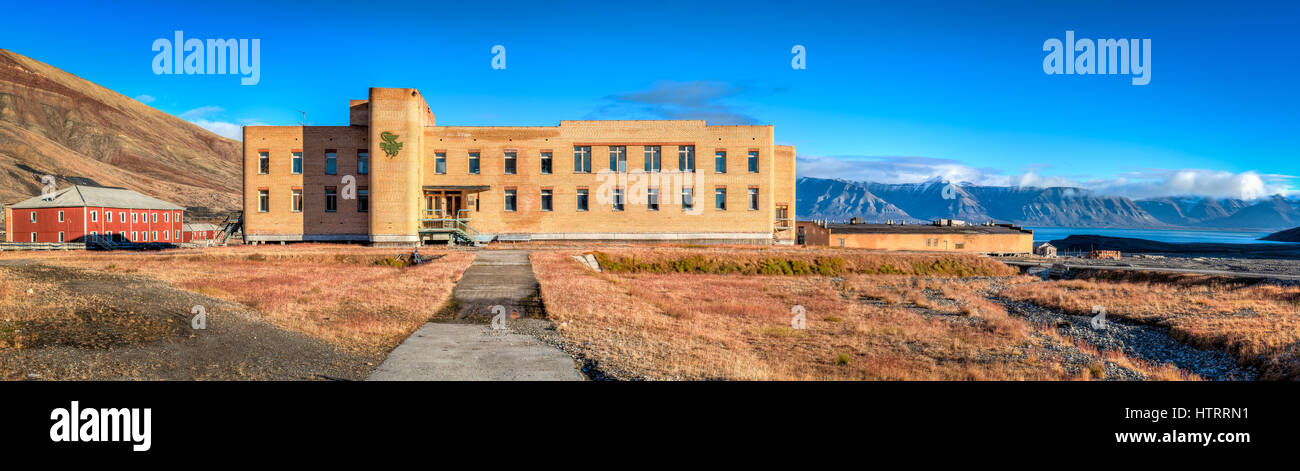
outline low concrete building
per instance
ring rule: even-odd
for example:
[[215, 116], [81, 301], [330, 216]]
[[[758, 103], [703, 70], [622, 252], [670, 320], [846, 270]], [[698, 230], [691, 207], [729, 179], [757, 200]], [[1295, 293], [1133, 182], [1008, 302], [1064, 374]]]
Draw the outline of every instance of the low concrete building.
[[805, 245], [824, 246], [829, 245], [830, 232], [826, 225], [825, 221], [796, 221], [796, 243], [799, 245]]
[[[928, 251], [975, 253], [1030, 253], [1033, 249], [1033, 232], [1010, 224], [990, 224], [970, 225], [949, 220], [928, 224], [828, 224], [823, 227], [829, 232], [827, 245], [834, 247], [859, 248], [886, 250]], [[822, 245], [814, 243], [809, 237], [807, 245]]]
[[1039, 256], [1048, 257], [1057, 257], [1057, 250], [1054, 246], [1049, 243], [1043, 243], [1038, 245], [1034, 249], [1034, 254]]

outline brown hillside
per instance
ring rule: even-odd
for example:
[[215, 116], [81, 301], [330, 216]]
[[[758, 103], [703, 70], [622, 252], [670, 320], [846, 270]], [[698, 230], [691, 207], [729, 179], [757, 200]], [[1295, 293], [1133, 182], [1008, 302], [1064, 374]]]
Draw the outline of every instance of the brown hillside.
[[123, 187], [187, 207], [193, 216], [238, 209], [241, 143], [220, 136], [113, 91], [43, 63], [0, 48], [0, 201], [8, 205], [40, 194], [40, 175], [55, 175], [59, 187], [82, 184]]

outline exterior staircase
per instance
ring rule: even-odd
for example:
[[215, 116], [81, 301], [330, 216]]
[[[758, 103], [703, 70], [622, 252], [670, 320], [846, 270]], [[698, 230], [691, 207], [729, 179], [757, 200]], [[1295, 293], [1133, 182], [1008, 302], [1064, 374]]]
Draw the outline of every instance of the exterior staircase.
[[[452, 217], [438, 210], [426, 210], [424, 215], [421, 219], [420, 232], [421, 236], [436, 234], [446, 234], [449, 243], [479, 247], [486, 245], [495, 239], [495, 235], [482, 233], [469, 226], [471, 218], [465, 217]], [[462, 213], [468, 210], [461, 210]]]
[[235, 232], [239, 232], [242, 238], [242, 211], [228, 214], [227, 216], [219, 226], [219, 231], [214, 240], [214, 244], [218, 244], [224, 246], [228, 245], [229, 240], [233, 236]]

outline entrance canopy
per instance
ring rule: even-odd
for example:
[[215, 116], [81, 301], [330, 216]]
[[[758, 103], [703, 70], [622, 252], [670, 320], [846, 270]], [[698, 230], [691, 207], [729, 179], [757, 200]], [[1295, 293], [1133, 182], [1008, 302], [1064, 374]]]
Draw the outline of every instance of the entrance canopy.
[[444, 191], [458, 191], [475, 192], [486, 191], [490, 189], [490, 185], [426, 185], [421, 188], [426, 191], [435, 191], [439, 190]]

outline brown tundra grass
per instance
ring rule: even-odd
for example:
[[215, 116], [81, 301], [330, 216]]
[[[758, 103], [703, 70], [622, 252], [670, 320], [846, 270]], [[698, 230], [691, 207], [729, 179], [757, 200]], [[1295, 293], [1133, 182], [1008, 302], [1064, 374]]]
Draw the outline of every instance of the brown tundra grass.
[[1101, 271], [1087, 279], [1047, 282], [1038, 281], [1016, 284], [1005, 292], [1010, 298], [1080, 315], [1092, 315], [1093, 306], [1104, 306], [1107, 315], [1167, 327], [1178, 340], [1200, 348], [1219, 349], [1236, 355], [1240, 363], [1260, 367], [1262, 379], [1298, 379], [1300, 373], [1300, 287], [1249, 283], [1245, 281], [1197, 275], [1118, 275]]
[[157, 278], [180, 288], [217, 298], [237, 302], [255, 309], [273, 324], [360, 351], [385, 352], [392, 349], [445, 305], [455, 284], [473, 259], [471, 252], [422, 250], [421, 256], [446, 255], [440, 259], [415, 267], [397, 268], [383, 263], [405, 250], [316, 244], [289, 246], [239, 246], [167, 251], [159, 253], [115, 253], [81, 252], [54, 253], [47, 256], [51, 263]]
[[[1030, 326], [983, 300], [952, 278], [936, 279], [902, 275], [851, 275], [841, 280], [827, 276], [729, 275], [665, 273], [594, 273], [570, 259], [578, 251], [537, 251], [530, 256], [541, 287], [543, 301], [563, 340], [614, 377], [660, 380], [1038, 380], [1085, 379], [1084, 372], [1067, 373], [1066, 367], [1039, 347]], [[680, 259], [698, 252], [720, 259], [729, 257], [720, 249], [641, 249], [607, 250], [613, 256], [635, 257], [645, 262]], [[888, 262], [898, 267], [932, 263], [936, 257], [899, 254], [860, 256], [841, 253], [852, 267], [863, 267]], [[910, 298], [956, 312], [968, 309], [973, 322], [955, 322], [940, 315], [923, 316], [910, 307]], [[924, 289], [946, 289], [960, 300], [946, 307], [928, 299]], [[859, 302], [853, 295], [869, 291], [894, 301], [890, 304]], [[786, 251], [774, 250], [755, 255], [753, 249], [736, 254], [737, 260], [755, 260]], [[806, 329], [791, 327], [796, 305], [804, 307]]]

